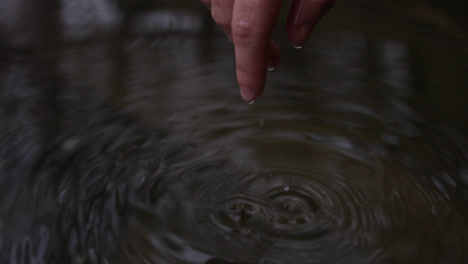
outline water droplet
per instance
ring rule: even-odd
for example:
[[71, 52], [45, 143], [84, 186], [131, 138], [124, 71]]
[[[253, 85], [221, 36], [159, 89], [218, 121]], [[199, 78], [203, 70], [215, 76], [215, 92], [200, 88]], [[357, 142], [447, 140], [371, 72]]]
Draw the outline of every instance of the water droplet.
[[288, 185], [286, 185], [283, 187], [284, 191], [288, 192], [290, 188], [290, 186]]

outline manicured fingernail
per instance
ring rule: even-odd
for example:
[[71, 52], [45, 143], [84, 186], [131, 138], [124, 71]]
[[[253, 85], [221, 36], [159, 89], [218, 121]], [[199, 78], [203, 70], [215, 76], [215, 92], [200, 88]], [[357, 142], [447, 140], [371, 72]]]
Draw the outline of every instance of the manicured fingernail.
[[308, 24], [304, 24], [299, 26], [298, 26], [295, 31], [295, 35], [293, 45], [296, 49], [299, 49], [303, 47], [307, 40], [311, 32], [312, 28], [312, 26]]
[[257, 92], [254, 90], [250, 88], [246, 87], [240, 87], [241, 95], [244, 101], [245, 101], [250, 104], [251, 103], [255, 100], [257, 96]]
[[278, 64], [269, 64], [267, 68], [268, 71], [273, 71], [277, 68]]
[[268, 71], [273, 71], [277, 68], [280, 63], [281, 62], [272, 60], [268, 63], [267, 68]]

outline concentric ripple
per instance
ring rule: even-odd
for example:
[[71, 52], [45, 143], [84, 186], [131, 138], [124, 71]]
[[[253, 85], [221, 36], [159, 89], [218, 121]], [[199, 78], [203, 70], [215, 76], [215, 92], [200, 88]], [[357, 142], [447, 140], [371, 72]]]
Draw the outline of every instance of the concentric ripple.
[[282, 188], [278, 191], [274, 189], [272, 193], [269, 197], [275, 206], [279, 214], [278, 222], [280, 225], [277, 229], [282, 229], [283, 225], [286, 230], [290, 227], [302, 226], [313, 221], [314, 215], [321, 208], [305, 193], [301, 192], [301, 190], [291, 189], [291, 187], [287, 186], [288, 187]]
[[[379, 186], [360, 186], [351, 182], [362, 177], [372, 177], [379, 174], [376, 167], [364, 162], [362, 158], [353, 159], [348, 155], [335, 152], [331, 156], [318, 154], [329, 150], [309, 145], [310, 153], [315, 159], [309, 161], [297, 160], [293, 166], [278, 166], [280, 162], [274, 157], [265, 156], [266, 163], [271, 159], [278, 167], [271, 167], [256, 174], [238, 180], [247, 191], [229, 196], [216, 204], [210, 214], [210, 219], [217, 232], [236, 240], [240, 240], [246, 246], [260, 247], [272, 252], [299, 252], [305, 258], [312, 258], [320, 256], [325, 252], [331, 252], [329, 262], [356, 255], [358, 245], [361, 238], [371, 239], [378, 228], [373, 223], [386, 223], [385, 220], [373, 221], [387, 218], [377, 206], [371, 208], [373, 197], [364, 198], [363, 193]], [[211, 192], [209, 188], [199, 192]], [[353, 167], [348, 166], [352, 161]]]
[[244, 234], [248, 234], [254, 231], [264, 231], [263, 228], [278, 221], [278, 215], [274, 208], [268, 201], [248, 195], [237, 195], [235, 196], [229, 197], [218, 205], [216, 209], [211, 215], [211, 219], [215, 225], [225, 232], [238, 232]]
[[[237, 186], [245, 191], [240, 194], [231, 195], [216, 204], [210, 215], [211, 223], [223, 236], [242, 241], [246, 247], [252, 246], [275, 252], [278, 260], [285, 255], [278, 252], [294, 251], [306, 259], [327, 256], [327, 261], [334, 263], [347, 259], [352, 263], [378, 262], [386, 260], [386, 256], [394, 254], [393, 247], [400, 242], [392, 240], [403, 225], [425, 221], [430, 226], [441, 220], [436, 215], [456, 221], [448, 213], [449, 206], [437, 189], [428, 185], [423, 187], [410, 168], [388, 160], [386, 152], [378, 145], [364, 145], [348, 137], [340, 140], [350, 142], [344, 146], [331, 144], [325, 140], [305, 143], [294, 140], [277, 138], [275, 144], [280, 147], [287, 143], [291, 149], [305, 153], [292, 164], [282, 164], [281, 160], [282, 154], [263, 153], [264, 169], [253, 175], [237, 179]], [[411, 232], [435, 235], [434, 230], [427, 230], [422, 225]], [[417, 252], [423, 240], [415, 239], [413, 251]], [[322, 139], [331, 138], [335, 142], [339, 136], [322, 135]], [[209, 188], [198, 192], [210, 192]], [[366, 260], [361, 258], [367, 254]]]
[[[253, 105], [242, 104], [238, 92], [231, 43], [209, 28], [201, 34], [165, 34], [142, 38], [121, 33], [109, 39], [65, 43], [47, 48], [8, 51], [1, 54], [0, 81], [0, 263], [83, 263], [258, 264], [468, 263], [468, 154], [466, 102], [464, 92], [466, 51], [455, 46], [459, 38], [444, 39], [438, 30], [420, 34], [407, 22], [407, 28], [399, 28], [386, 37], [386, 31], [356, 27], [319, 32], [309, 48], [299, 53], [287, 49], [288, 42], [278, 42], [285, 55], [282, 70], [270, 73], [263, 96]], [[340, 20], [361, 22], [360, 17], [375, 17], [375, 10], [363, 2], [345, 11], [359, 10], [356, 17], [337, 16]], [[400, 6], [378, 4], [384, 9], [398, 11]], [[377, 24], [385, 27], [393, 21], [381, 18]], [[139, 14], [131, 10], [129, 22]], [[427, 50], [444, 50], [435, 56]], [[406, 40], [398, 36], [417, 36]]]

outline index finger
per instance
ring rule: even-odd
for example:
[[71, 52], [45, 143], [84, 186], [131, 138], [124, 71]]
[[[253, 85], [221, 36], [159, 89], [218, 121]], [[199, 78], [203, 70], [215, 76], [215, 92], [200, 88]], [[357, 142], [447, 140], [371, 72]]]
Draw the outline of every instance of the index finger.
[[235, 47], [236, 68], [238, 81], [243, 99], [248, 102], [255, 100], [262, 92], [265, 84], [267, 71], [267, 66], [270, 54], [270, 41], [271, 33], [279, 14], [281, 8], [282, 0], [236, 0], [234, 4], [232, 26], [232, 34]]

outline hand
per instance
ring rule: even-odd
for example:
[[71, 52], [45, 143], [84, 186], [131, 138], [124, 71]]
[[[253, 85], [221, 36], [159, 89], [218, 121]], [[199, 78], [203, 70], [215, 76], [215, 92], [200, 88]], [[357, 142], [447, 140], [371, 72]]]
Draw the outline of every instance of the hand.
[[[281, 57], [280, 51], [275, 42], [271, 40], [271, 33], [280, 13], [283, 0], [199, 0], [211, 10], [212, 17], [235, 45], [236, 72], [242, 98], [248, 102], [253, 102], [263, 91], [266, 79], [267, 69], [272, 68], [279, 64]], [[289, 11], [287, 23], [287, 29], [288, 37], [295, 47], [303, 47], [309, 35], [322, 16], [329, 11], [334, 4], [336, 0], [293, 0]]]

